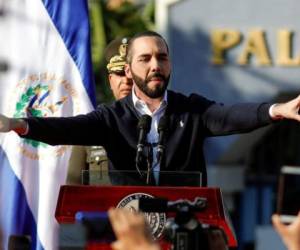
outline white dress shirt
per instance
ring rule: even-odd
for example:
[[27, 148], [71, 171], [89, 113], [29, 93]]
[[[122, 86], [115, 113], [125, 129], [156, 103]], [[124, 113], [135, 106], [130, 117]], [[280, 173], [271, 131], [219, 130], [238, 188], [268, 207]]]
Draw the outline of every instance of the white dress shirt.
[[166, 109], [167, 105], [167, 92], [166, 90], [164, 96], [159, 106], [154, 112], [151, 112], [146, 103], [138, 98], [136, 95], [133, 86], [132, 91], [132, 98], [135, 109], [137, 110], [140, 115], [142, 115], [146, 114], [152, 117], [151, 127], [150, 131], [147, 136], [147, 142], [153, 145], [153, 158], [152, 169], [154, 173], [154, 177], [157, 184], [158, 182], [160, 167], [160, 166], [157, 160], [157, 151], [158, 147], [157, 147], [159, 135], [158, 132], [158, 124], [160, 119], [163, 115]]

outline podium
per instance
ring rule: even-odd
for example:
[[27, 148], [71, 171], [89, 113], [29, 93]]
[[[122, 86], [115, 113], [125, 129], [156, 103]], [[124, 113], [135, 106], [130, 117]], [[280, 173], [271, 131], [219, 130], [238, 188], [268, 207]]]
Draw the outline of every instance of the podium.
[[[126, 207], [130, 202], [130, 206], [134, 206], [137, 202], [137, 199], [142, 196], [155, 197], [162, 197], [167, 199], [170, 201], [175, 201], [181, 199], [186, 199], [192, 201], [199, 196], [207, 199], [207, 206], [204, 211], [195, 213], [197, 218], [202, 224], [205, 224], [222, 229], [226, 236], [228, 247], [233, 248], [237, 247], [237, 241], [232, 227], [223, 205], [223, 201], [220, 189], [216, 188], [186, 187], [172, 187], [150, 186], [107, 186], [69, 185], [61, 186], [55, 216], [59, 224], [71, 224], [75, 222], [75, 214], [79, 211], [106, 211], [111, 207]], [[90, 250], [95, 249], [102, 250], [111, 249], [108, 243], [91, 243], [85, 248]], [[159, 238], [163, 249], [170, 249], [170, 246], [161, 238]], [[174, 213], [168, 212], [164, 215], [168, 218], [174, 216]]]

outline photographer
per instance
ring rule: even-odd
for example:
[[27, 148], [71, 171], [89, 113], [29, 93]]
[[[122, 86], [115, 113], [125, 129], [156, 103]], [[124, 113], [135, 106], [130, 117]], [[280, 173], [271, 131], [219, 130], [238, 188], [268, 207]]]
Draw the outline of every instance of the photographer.
[[160, 246], [154, 241], [151, 234], [147, 223], [143, 215], [138, 213], [134, 213], [128, 210], [124, 209], [115, 209], [111, 208], [108, 212], [110, 221], [114, 231], [117, 240], [111, 244], [112, 249], [115, 250], [160, 250]]

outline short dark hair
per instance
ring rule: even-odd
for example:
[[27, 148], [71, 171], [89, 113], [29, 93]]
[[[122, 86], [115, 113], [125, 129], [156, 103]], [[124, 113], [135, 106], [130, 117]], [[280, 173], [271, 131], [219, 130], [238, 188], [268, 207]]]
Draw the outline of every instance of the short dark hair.
[[153, 31], [145, 31], [138, 33], [131, 37], [128, 43], [126, 59], [126, 62], [130, 64], [132, 61], [132, 46], [135, 40], [142, 37], [157, 37], [161, 39], [165, 44], [167, 49], [168, 54], [169, 53], [169, 49], [167, 43], [163, 37], [158, 33]]

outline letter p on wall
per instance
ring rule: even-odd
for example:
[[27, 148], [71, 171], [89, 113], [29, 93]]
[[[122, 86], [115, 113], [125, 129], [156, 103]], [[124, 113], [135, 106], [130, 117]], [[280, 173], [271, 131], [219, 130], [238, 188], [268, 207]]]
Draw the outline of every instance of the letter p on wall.
[[212, 52], [213, 54], [212, 59], [212, 63], [218, 65], [223, 65], [225, 62], [225, 57], [226, 51], [227, 51], [232, 48], [239, 44], [241, 40], [241, 34], [239, 31], [231, 29], [216, 29], [212, 31], [211, 38]]

